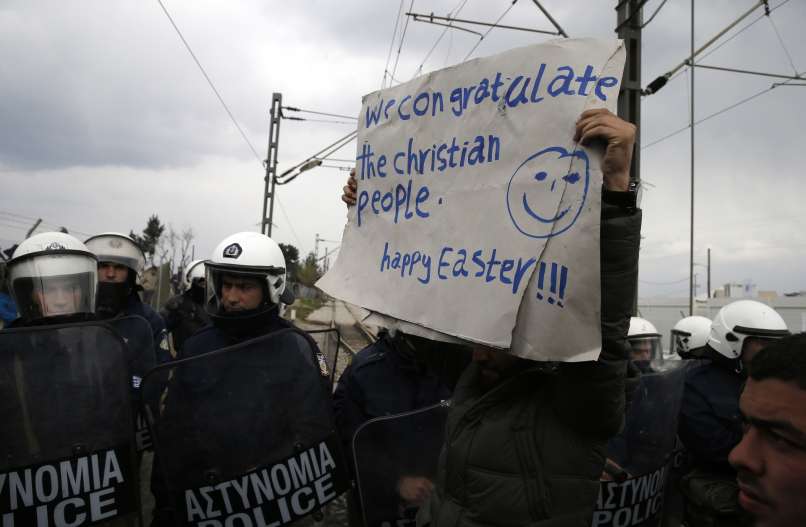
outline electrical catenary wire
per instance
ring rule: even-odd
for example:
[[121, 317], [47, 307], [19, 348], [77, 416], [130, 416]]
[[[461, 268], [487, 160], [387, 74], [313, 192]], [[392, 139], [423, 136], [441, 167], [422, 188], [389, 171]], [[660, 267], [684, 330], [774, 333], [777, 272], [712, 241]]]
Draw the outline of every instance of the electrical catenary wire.
[[[776, 83], [767, 88], [713, 113], [694, 122], [694, 124], [698, 125], [747, 103], [775, 89], [776, 87], [784, 85], [789, 85], [790, 80], [782, 83]], [[651, 147], [671, 138], [689, 129], [689, 124], [683, 127], [644, 145], [642, 145], [641, 150]]]
[[[431, 48], [421, 62], [416, 71], [413, 75], [412, 79], [422, 72], [422, 69], [427, 61], [447, 32], [452, 27], [452, 22], [449, 22], [435, 41]], [[460, 0], [460, 3], [451, 11], [449, 11], [448, 16], [455, 17], [461, 12], [468, 0]]]
[[467, 60], [473, 53], [478, 47], [484, 39], [501, 21], [509, 12], [514, 6], [518, 0], [513, 0], [509, 7], [504, 11], [494, 23], [481, 37], [475, 44], [463, 59], [463, 62]]
[[187, 50], [196, 64], [212, 90], [232, 122], [258, 161], [262, 163], [262, 159], [250, 141], [230, 110], [212, 81], [173, 19], [161, 0], [157, 0], [160, 6]]
[[395, 42], [400, 19], [402, 15], [404, 2], [406, 0], [401, 0], [394, 26], [392, 38], [391, 38], [389, 50], [386, 63], [384, 68], [384, 72], [381, 87], [382, 90], [386, 84], [386, 79], [389, 72], [388, 68], [391, 61], [391, 57]]
[[[157, 1], [177, 34], [204, 77], [220, 103], [245, 142], [259, 163], [263, 166], [264, 161], [250, 141], [222, 97], [180, 30], [161, 0]], [[302, 243], [294, 231], [285, 208], [280, 200], [276, 198], [277, 203], [289, 226], [298, 244]]]
[[[406, 17], [403, 29], [398, 48], [394, 66], [390, 75], [393, 80], [397, 69], [403, 45], [405, 38], [409, 21], [409, 17]], [[411, 12], [414, 4], [414, 0], [411, 0], [409, 10]]]

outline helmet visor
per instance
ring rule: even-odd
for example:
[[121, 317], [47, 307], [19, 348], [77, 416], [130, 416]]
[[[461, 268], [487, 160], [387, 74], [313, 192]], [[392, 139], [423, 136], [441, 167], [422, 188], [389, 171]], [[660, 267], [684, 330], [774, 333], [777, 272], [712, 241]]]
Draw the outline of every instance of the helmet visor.
[[81, 313], [94, 313], [97, 282], [96, 261], [91, 255], [68, 254], [39, 255], [19, 261], [9, 266], [8, 272], [10, 288], [21, 317], [29, 321], [47, 317], [70, 315]]
[[663, 358], [662, 351], [662, 347], [660, 335], [650, 335], [646, 336], [639, 336], [627, 338], [631, 347], [630, 358], [634, 361], [645, 361], [658, 360]]
[[671, 335], [670, 348], [670, 352], [672, 355], [676, 354], [681, 357], [686, 357], [691, 351], [690, 347], [692, 335], [688, 332], [676, 330], [672, 330]]
[[11, 285], [20, 316], [29, 321], [50, 317], [71, 315], [94, 312], [96, 280], [94, 273], [89, 273], [44, 277], [23, 277], [12, 280]]

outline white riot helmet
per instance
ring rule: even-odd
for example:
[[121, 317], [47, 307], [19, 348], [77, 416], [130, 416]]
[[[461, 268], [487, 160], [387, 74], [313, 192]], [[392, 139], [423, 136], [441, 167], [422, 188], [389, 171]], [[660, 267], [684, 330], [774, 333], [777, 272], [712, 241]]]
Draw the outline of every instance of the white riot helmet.
[[205, 271], [204, 260], [194, 260], [189, 263], [182, 277], [184, 289], [187, 290], [192, 286], [194, 280], [205, 279]]
[[97, 234], [85, 240], [86, 247], [95, 254], [100, 263], [110, 262], [122, 265], [133, 271], [134, 276], [139, 276], [143, 271], [145, 264], [145, 256], [142, 250], [133, 239], [124, 234], [112, 232]]
[[15, 301], [21, 318], [26, 322], [33, 322], [50, 317], [94, 313], [97, 278], [97, 260], [84, 244], [70, 235], [59, 232], [49, 232], [35, 235], [19, 244], [7, 266], [7, 274], [9, 290]]
[[627, 338], [632, 348], [632, 356], [633, 360], [649, 360], [662, 359], [662, 354], [661, 335], [653, 324], [647, 320], [639, 317], [631, 317]]
[[286, 290], [286, 265], [282, 251], [277, 243], [267, 236], [254, 232], [241, 232], [227, 237], [216, 247], [211, 258], [205, 262], [207, 294], [207, 308], [212, 316], [226, 314], [221, 301], [222, 277], [226, 276], [257, 279], [261, 286], [263, 295], [262, 305], [258, 309], [264, 311], [282, 302], [288, 303], [290, 291]]
[[729, 359], [733, 360], [741, 358], [746, 338], [769, 339], [778, 339], [790, 334], [784, 320], [774, 309], [760, 302], [751, 300], [740, 300], [731, 303], [720, 309], [713, 321], [707, 346], [719, 354]]
[[700, 316], [690, 316], [684, 318], [677, 322], [671, 331], [670, 352], [672, 355], [676, 354], [683, 358], [691, 358], [692, 354], [696, 355], [698, 350], [702, 348], [707, 344], [712, 323], [710, 319]]

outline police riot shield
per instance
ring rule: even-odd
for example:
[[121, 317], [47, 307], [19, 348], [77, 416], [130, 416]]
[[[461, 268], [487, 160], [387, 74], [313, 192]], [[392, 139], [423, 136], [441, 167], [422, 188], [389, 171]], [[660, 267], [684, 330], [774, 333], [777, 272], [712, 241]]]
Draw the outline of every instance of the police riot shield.
[[[339, 364], [339, 358], [341, 343], [340, 331], [336, 328], [330, 328], [328, 329], [306, 331], [316, 343], [321, 353], [319, 357], [320, 368], [329, 373], [331, 390], [337, 376], [337, 367], [339, 375], [344, 368]], [[324, 358], [324, 362], [320, 361]]]
[[144, 407], [151, 429], [155, 452], [158, 483], [154, 485], [157, 502], [170, 504], [176, 524], [212, 527], [230, 525], [249, 526], [284, 525], [304, 517], [318, 516], [321, 507], [349, 488], [349, 475], [334, 428], [328, 377], [322, 373], [316, 358], [318, 352], [312, 340], [299, 330], [288, 328], [240, 344], [159, 366], [146, 375], [143, 384]]
[[443, 402], [426, 408], [400, 414], [375, 418], [363, 424], [354, 434], [352, 451], [354, 462], [355, 476], [365, 527], [402, 527], [415, 524], [415, 517], [420, 506], [426, 502], [435, 482], [439, 453], [443, 443], [448, 409], [448, 402]]
[[642, 373], [639, 385], [627, 410], [624, 430], [608, 443], [606, 465], [601, 478], [600, 491], [592, 521], [593, 527], [607, 527], [624, 525], [654, 527], [661, 525], [666, 487], [675, 453], [677, 424], [685, 380], [685, 361], [661, 361], [655, 360], [638, 366]]
[[156, 357], [151, 326], [146, 319], [139, 316], [131, 315], [104, 321], [110, 326], [121, 336], [126, 344], [127, 352], [126, 361], [131, 380], [130, 387], [132, 406], [136, 412], [135, 433], [137, 452], [143, 452], [152, 448], [149, 430], [144, 416], [140, 410], [140, 390], [142, 379], [149, 370], [156, 366]]
[[76, 324], [13, 329], [0, 332], [0, 515], [0, 525], [7, 527], [35, 526], [40, 527], [98, 525], [107, 526], [140, 525], [139, 500], [134, 446], [133, 423], [127, 374], [125, 343], [109, 327], [101, 323]]

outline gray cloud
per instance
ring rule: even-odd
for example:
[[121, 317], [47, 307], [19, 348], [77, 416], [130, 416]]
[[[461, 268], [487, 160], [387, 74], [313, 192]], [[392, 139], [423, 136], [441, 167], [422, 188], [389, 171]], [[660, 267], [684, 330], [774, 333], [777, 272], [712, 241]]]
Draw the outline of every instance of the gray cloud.
[[[261, 168], [209, 89], [156, 2], [124, 4], [94, 1], [67, 8], [55, 2], [3, 2], [0, 12], [0, 189], [0, 210], [44, 219], [88, 232], [141, 229], [148, 215], [155, 212], [178, 228], [194, 226], [201, 255], [234, 230], [257, 229], [263, 186]], [[285, 104], [352, 115], [359, 112], [361, 96], [380, 87], [399, 1], [240, 2], [217, 5], [165, 0], [167, 6], [260, 156], [265, 155], [268, 108], [272, 91], [283, 92]], [[803, 88], [781, 88], [697, 127], [697, 260], [704, 260], [706, 247], [714, 248], [714, 283], [751, 278], [763, 289], [806, 289], [799, 269], [806, 249], [801, 201], [806, 189], [801, 177]], [[647, 182], [640, 294], [680, 295], [687, 285], [652, 285], [685, 277], [688, 272], [688, 137], [685, 133], [642, 151], [642, 173]], [[346, 217], [338, 197], [345, 173], [323, 168], [309, 172], [278, 192], [285, 211], [277, 209], [275, 237], [310, 251], [315, 234], [338, 240]], [[688, 3], [670, 2], [644, 33], [644, 84], [684, 58], [688, 51]], [[712, 64], [777, 72], [792, 70], [769, 21], [763, 20], [706, 59]], [[687, 124], [688, 99], [685, 75], [643, 102], [642, 137], [647, 143]], [[769, 86], [771, 80], [697, 70], [697, 116], [705, 116]], [[544, 2], [571, 36], [612, 37], [616, 18], [610, 1]], [[282, 121], [279, 169], [292, 165], [350, 130], [350, 126]], [[406, 81], [414, 75], [443, 28], [410, 21], [395, 77]], [[806, 17], [806, 4], [791, 1], [771, 16], [799, 67], [806, 69], [806, 38], [799, 26]], [[703, 42], [753, 3], [749, 0], [720, 0], [697, 5], [697, 43]], [[422, 68], [425, 72], [458, 62], [478, 40], [472, 35], [450, 30]], [[474, 56], [483, 56], [526, 44], [545, 41], [548, 37], [495, 29], [478, 47]], [[518, 2], [502, 23], [550, 28], [530, 1]], [[479, 20], [495, 20], [510, 3], [469, 1], [461, 16]], [[414, 11], [444, 14], [457, 5], [457, 0], [416, 0]], [[0, 244], [19, 237], [25, 226], [0, 218]], [[338, 155], [346, 159], [354, 155], [354, 143]]]

